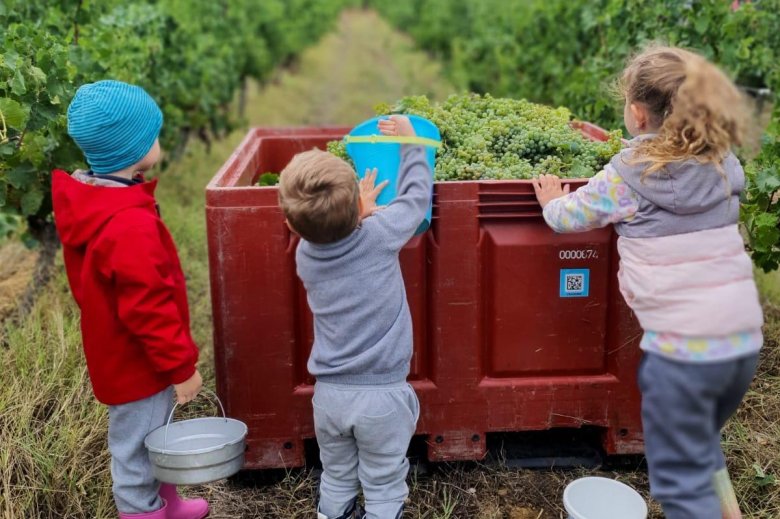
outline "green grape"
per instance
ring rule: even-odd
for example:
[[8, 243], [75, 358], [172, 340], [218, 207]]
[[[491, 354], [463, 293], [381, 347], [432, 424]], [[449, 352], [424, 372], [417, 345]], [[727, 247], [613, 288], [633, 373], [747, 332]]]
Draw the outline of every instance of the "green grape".
[[346, 150], [346, 144], [344, 139], [337, 140], [328, 142], [326, 148], [328, 152], [344, 160], [345, 160], [354, 170], [355, 166], [351, 158], [348, 154]]
[[257, 181], [256, 185], [261, 186], [276, 186], [279, 182], [279, 174], [272, 172], [267, 172], [262, 174], [261, 174]]

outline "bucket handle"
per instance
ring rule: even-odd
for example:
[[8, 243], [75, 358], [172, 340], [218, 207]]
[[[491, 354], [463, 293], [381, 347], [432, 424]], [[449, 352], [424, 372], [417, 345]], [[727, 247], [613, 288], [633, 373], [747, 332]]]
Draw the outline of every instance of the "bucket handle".
[[442, 143], [438, 140], [429, 138], [414, 136], [386, 136], [382, 135], [356, 136], [347, 135], [344, 138], [345, 143], [367, 143], [371, 144], [380, 143], [418, 144], [436, 148], [442, 148]]
[[[218, 404], [220, 409], [222, 413], [222, 417], [227, 421], [227, 419], [223, 404], [219, 398], [216, 393], [209, 389], [210, 388], [203, 387], [199, 393], [199, 395], [207, 393], [215, 399]], [[168, 429], [170, 425], [176, 409], [180, 405], [177, 401], [173, 407], [170, 413], [167, 421], [165, 430], [164, 439], [163, 450], [167, 450], [167, 445]]]

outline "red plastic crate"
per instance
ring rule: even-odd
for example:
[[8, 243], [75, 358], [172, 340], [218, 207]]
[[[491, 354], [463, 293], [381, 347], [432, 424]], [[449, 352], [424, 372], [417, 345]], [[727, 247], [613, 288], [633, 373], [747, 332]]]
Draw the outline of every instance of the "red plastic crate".
[[[417, 433], [426, 436], [430, 461], [482, 459], [486, 451], [485, 433], [590, 426], [601, 428], [604, 449], [612, 455], [642, 452], [640, 400], [636, 379], [641, 331], [618, 290], [616, 236], [611, 228], [580, 234], [557, 235], [546, 226], [529, 181], [436, 182], [431, 230], [412, 239], [400, 255], [414, 327], [414, 351], [410, 379], [420, 398], [422, 410]], [[342, 137], [350, 128], [258, 129], [253, 129], [207, 187], [207, 223], [214, 324], [215, 360], [218, 392], [229, 414], [249, 424], [247, 468], [295, 467], [305, 464], [303, 440], [314, 437], [311, 403], [313, 381], [305, 369], [314, 333], [304, 289], [296, 276], [294, 257], [297, 238], [288, 231], [278, 204], [276, 187], [252, 187], [261, 172], [282, 170], [294, 154]], [[588, 297], [561, 297], [562, 269], [589, 269]], [[588, 124], [587, 135], [603, 139], [603, 131]]]

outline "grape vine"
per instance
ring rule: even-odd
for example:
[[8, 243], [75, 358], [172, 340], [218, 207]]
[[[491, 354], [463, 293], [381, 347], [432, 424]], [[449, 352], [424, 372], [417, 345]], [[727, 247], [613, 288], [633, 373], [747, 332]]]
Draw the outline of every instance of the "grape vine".
[[166, 117], [161, 138], [164, 147], [175, 154], [181, 151], [191, 135], [206, 140], [230, 130], [241, 118], [230, 105], [247, 78], [265, 80], [276, 65], [290, 61], [303, 47], [315, 41], [330, 28], [338, 13], [351, 0], [216, 0], [194, 4], [188, 0], [103, 0], [97, 3], [83, 0], [6, 0], [0, 3], [0, 112], [0, 212], [28, 217], [32, 224], [46, 223], [51, 212], [50, 171], [55, 168], [70, 170], [84, 166], [82, 155], [66, 133], [66, 110], [79, 84], [110, 78], [142, 85], [158, 101]]
[[760, 0], [733, 2], [722, 0], [656, 0], [649, 2], [630, 0], [595, 0], [584, 2], [565, 0], [397, 0], [390, 2], [377, 0], [368, 2], [398, 27], [411, 35], [419, 45], [445, 61], [451, 78], [460, 89], [503, 96], [520, 97], [547, 104], [568, 106], [579, 117], [608, 128], [618, 128], [622, 123], [622, 112], [609, 87], [624, 66], [627, 57], [650, 41], [658, 41], [697, 50], [725, 69], [755, 101], [758, 122], [765, 131], [761, 154], [754, 160], [745, 160], [748, 186], [742, 209], [742, 220], [755, 263], [765, 270], [776, 269], [780, 263], [780, 172], [777, 168], [780, 158], [780, 55], [780, 0]]

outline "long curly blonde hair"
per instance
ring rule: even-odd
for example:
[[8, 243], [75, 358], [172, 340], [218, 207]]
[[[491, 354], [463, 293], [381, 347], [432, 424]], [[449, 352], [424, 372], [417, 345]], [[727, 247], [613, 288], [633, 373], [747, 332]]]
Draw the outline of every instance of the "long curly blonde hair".
[[734, 146], [742, 146], [746, 142], [750, 117], [745, 98], [732, 81], [717, 67], [698, 54], [675, 47], [652, 45], [630, 60], [619, 81], [620, 94], [630, 103], [641, 103], [649, 111], [651, 126], [659, 128], [656, 137], [639, 142], [633, 161], [649, 164], [642, 177], [663, 170], [666, 165], [675, 162], [694, 159], [702, 163], [713, 163], [718, 167]]

